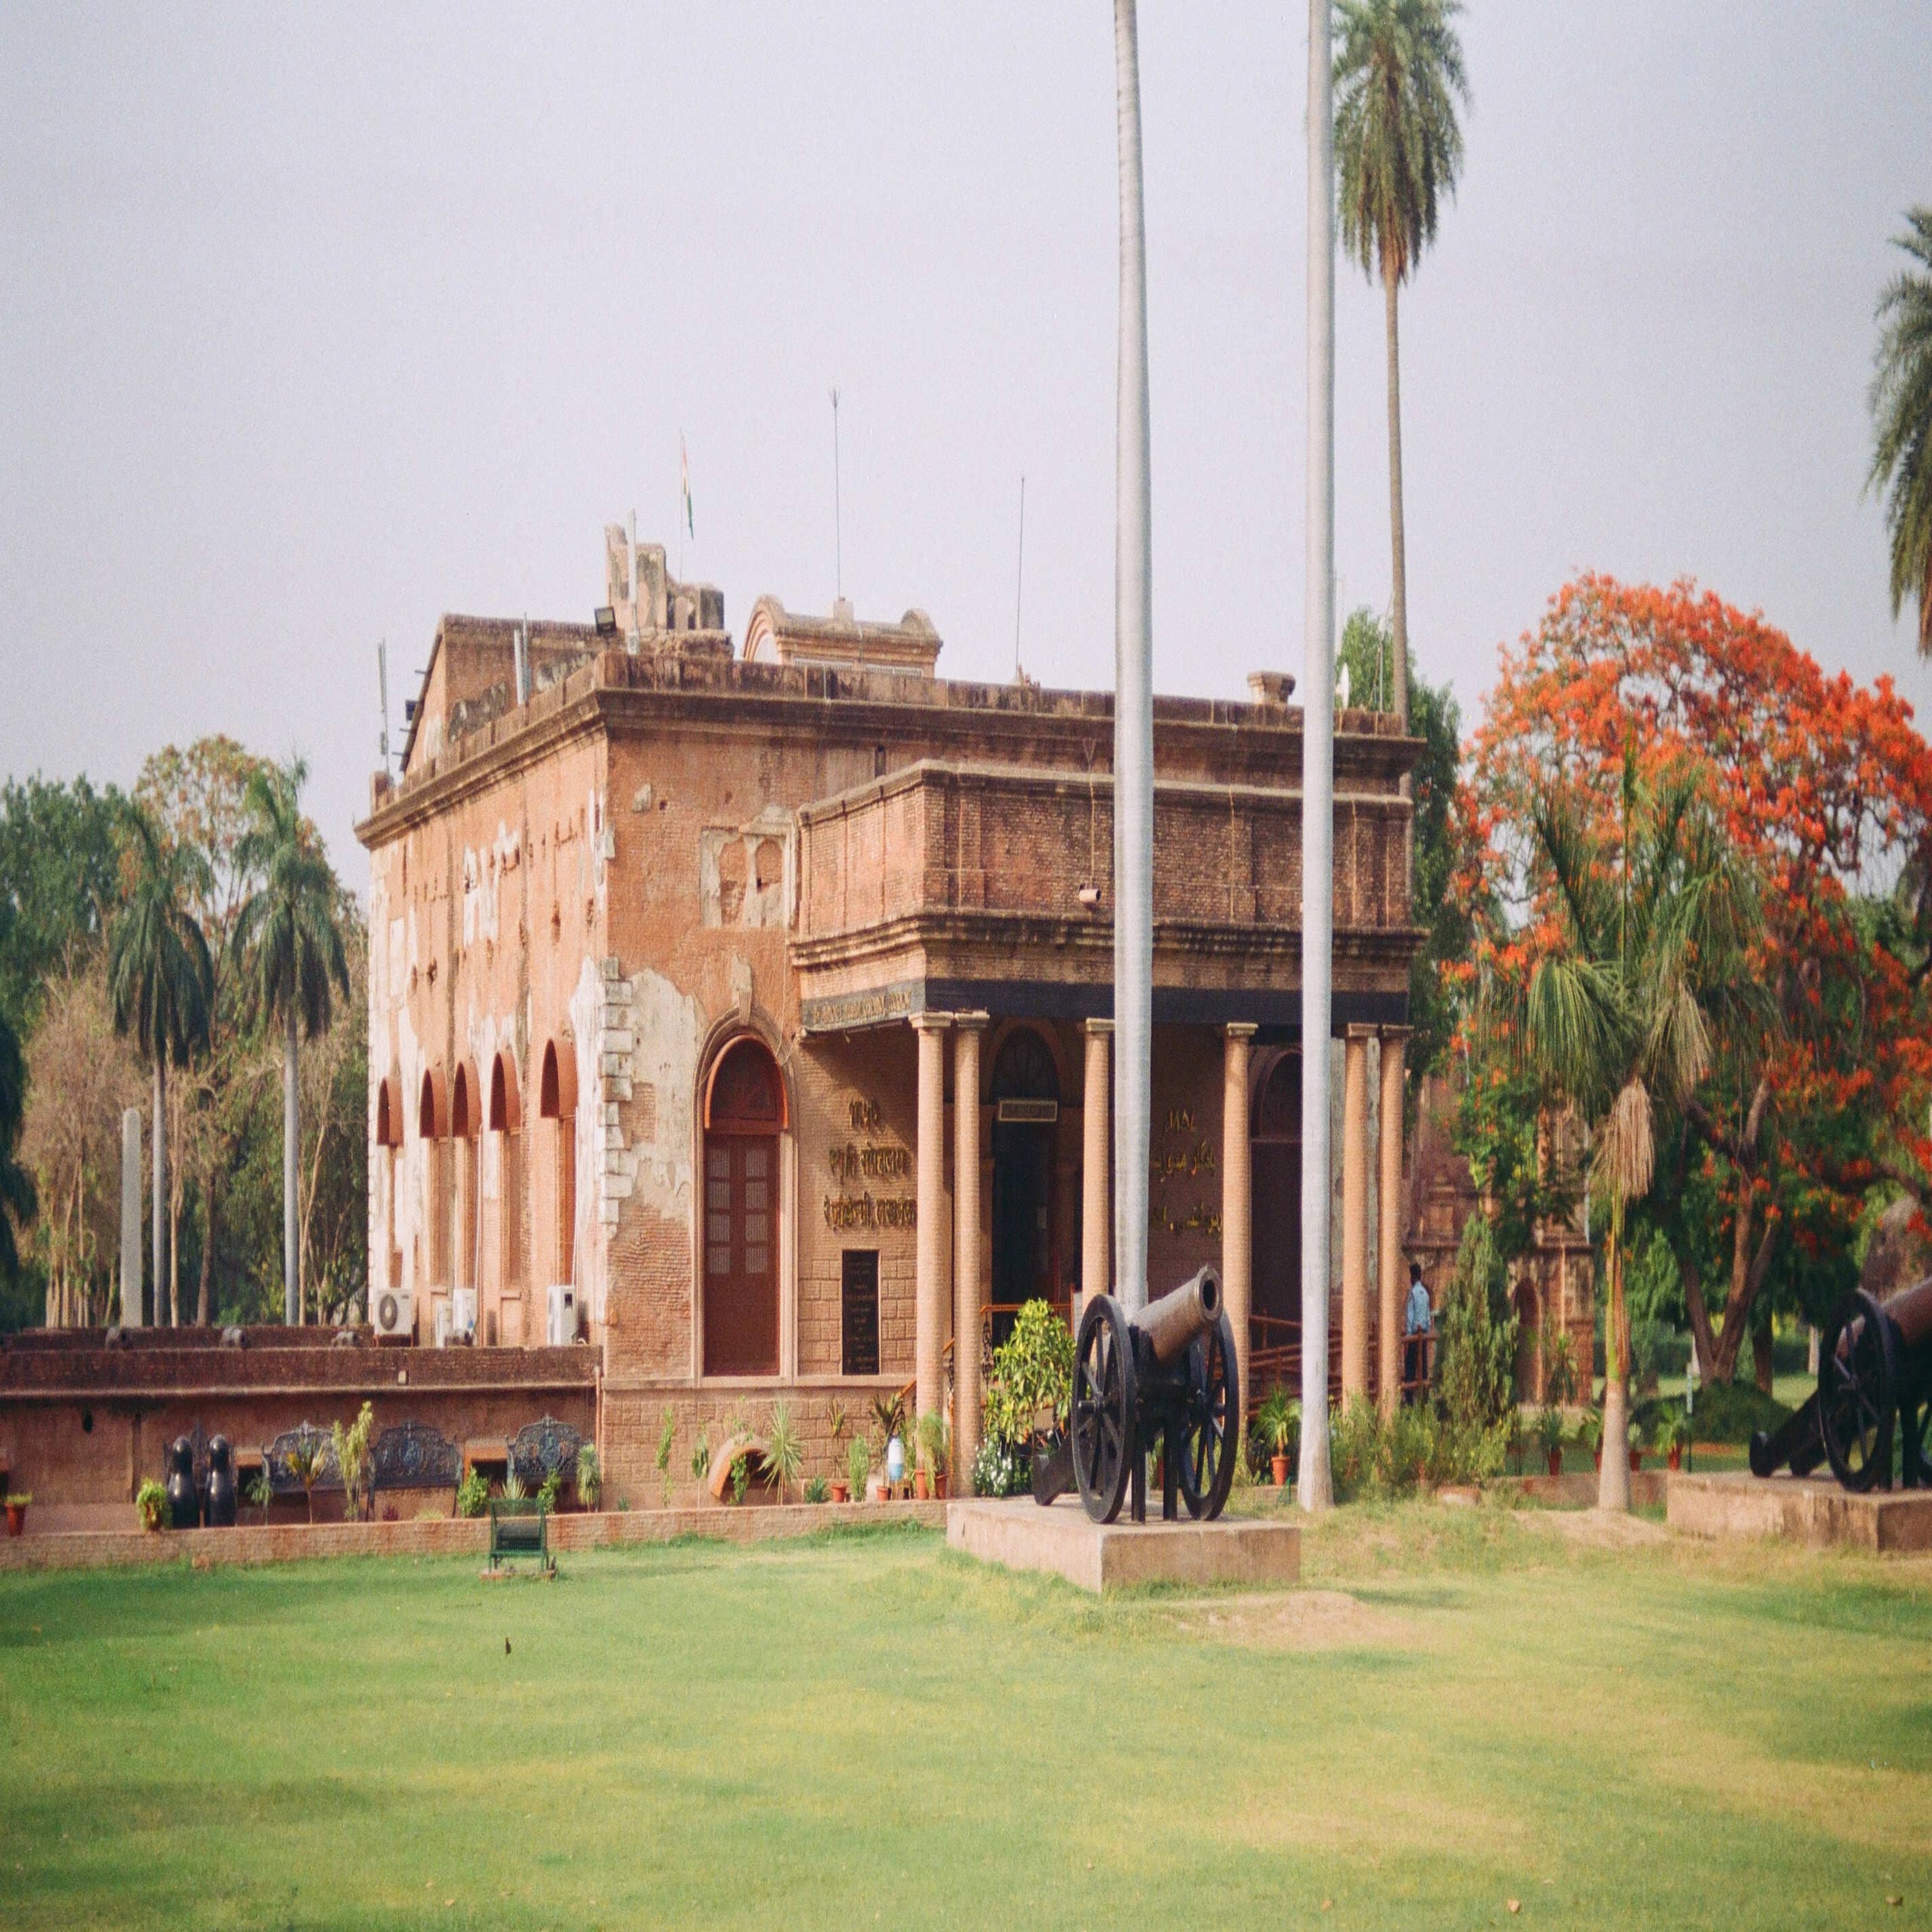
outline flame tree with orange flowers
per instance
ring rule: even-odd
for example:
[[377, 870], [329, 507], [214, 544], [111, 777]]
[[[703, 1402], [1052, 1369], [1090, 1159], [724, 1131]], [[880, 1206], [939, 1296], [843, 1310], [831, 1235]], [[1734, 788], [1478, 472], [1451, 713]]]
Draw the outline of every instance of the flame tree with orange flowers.
[[1492, 1005], [1513, 988], [1521, 998], [1562, 930], [1556, 881], [1534, 859], [1536, 817], [1559, 795], [1600, 850], [1614, 851], [1632, 788], [1658, 795], [1690, 774], [1755, 889], [1761, 918], [1751, 943], [1750, 977], [1761, 997], [1715, 1006], [1707, 1064], [1655, 1124], [1656, 1171], [1643, 1212], [1675, 1256], [1700, 1361], [1707, 1379], [1730, 1379], [1767, 1284], [1780, 1278], [1814, 1319], [1848, 1281], [1852, 1235], [1875, 1196], [1903, 1189], [1924, 1206], [1932, 1198], [1932, 1146], [1925, 1131], [1932, 1064], [1932, 752], [1887, 677], [1863, 688], [1844, 673], [1830, 676], [1774, 626], [1684, 582], [1662, 589], [1587, 575], [1557, 593], [1539, 626], [1508, 650], [1471, 749], [1459, 811], [1465, 863], [1458, 884], [1476, 931], [1469, 974]]

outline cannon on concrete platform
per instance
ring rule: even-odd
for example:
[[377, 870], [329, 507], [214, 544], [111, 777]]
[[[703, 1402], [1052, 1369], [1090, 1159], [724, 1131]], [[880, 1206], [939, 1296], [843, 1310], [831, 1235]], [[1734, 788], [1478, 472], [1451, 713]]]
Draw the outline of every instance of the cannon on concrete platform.
[[1075, 1485], [1088, 1515], [1097, 1522], [1112, 1523], [1130, 1497], [1132, 1521], [1145, 1521], [1148, 1455], [1161, 1455], [1163, 1517], [1174, 1521], [1181, 1500], [1193, 1518], [1214, 1520], [1224, 1507], [1240, 1448], [1238, 1384], [1234, 1337], [1216, 1269], [1204, 1266], [1192, 1279], [1131, 1316], [1111, 1295], [1094, 1296], [1083, 1312], [1076, 1339], [1072, 1398], [1065, 1438], [1053, 1454], [1035, 1460], [1035, 1495], [1044, 1503]]
[[[1775, 1432], [1755, 1434], [1749, 1448], [1753, 1474], [1765, 1478], [1786, 1467], [1802, 1476], [1826, 1462], [1841, 1486], [1856, 1493], [1891, 1487], [1896, 1460], [1906, 1488], [1929, 1486], [1925, 1441], [1928, 1413], [1932, 1413], [1932, 1277], [1881, 1303], [1865, 1291], [1855, 1291], [1841, 1301], [1821, 1334], [1818, 1389]], [[1894, 1456], [1895, 1433], [1903, 1454]]]

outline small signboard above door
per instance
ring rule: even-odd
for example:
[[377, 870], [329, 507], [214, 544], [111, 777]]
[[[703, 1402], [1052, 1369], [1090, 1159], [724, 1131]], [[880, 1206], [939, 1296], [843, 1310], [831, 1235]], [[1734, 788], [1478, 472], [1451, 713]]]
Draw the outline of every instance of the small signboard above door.
[[999, 1122], [1013, 1124], [1056, 1124], [1059, 1112], [1059, 1103], [1056, 1100], [1020, 1099], [1001, 1099], [996, 1103], [996, 1118]]

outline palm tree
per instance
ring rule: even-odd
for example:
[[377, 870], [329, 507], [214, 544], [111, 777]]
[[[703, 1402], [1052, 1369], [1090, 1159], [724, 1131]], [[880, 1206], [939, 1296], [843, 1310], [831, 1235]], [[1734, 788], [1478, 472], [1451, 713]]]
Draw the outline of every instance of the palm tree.
[[11, 1284], [17, 1276], [19, 1268], [17, 1232], [24, 1229], [37, 1211], [36, 1195], [30, 1174], [14, 1158], [23, 1119], [26, 1087], [25, 1069], [17, 1037], [4, 1012], [0, 1014], [0, 1284]]
[[1385, 296], [1392, 533], [1394, 710], [1406, 727], [1408, 715], [1408, 662], [1400, 411], [1398, 291], [1436, 232], [1439, 201], [1453, 194], [1463, 150], [1456, 105], [1469, 103], [1460, 44], [1452, 23], [1461, 11], [1459, 0], [1336, 0], [1335, 128], [1341, 238], [1345, 249], [1372, 279], [1380, 275]]
[[1932, 656], [1932, 206], [1918, 206], [1909, 211], [1907, 232], [1894, 238], [1896, 245], [1927, 273], [1901, 272], [1882, 292], [1875, 314], [1882, 328], [1869, 403], [1875, 423], [1875, 451], [1868, 487], [1886, 493], [1886, 517], [1891, 537], [1890, 586], [1894, 617], [1897, 617], [1908, 595], [1917, 597], [1919, 607], [1918, 645], [1921, 655]]
[[280, 1023], [283, 1031], [285, 1315], [291, 1326], [301, 1315], [297, 1173], [300, 1134], [297, 1072], [298, 1032], [312, 1040], [334, 1023], [331, 981], [346, 998], [349, 987], [345, 949], [337, 919], [337, 882], [315, 835], [301, 815], [298, 796], [307, 776], [306, 764], [297, 758], [285, 768], [267, 767], [251, 775], [244, 797], [251, 823], [236, 847], [237, 867], [263, 882], [240, 908], [231, 937], [231, 954], [240, 972], [250, 1025]]
[[152, 1244], [154, 1323], [163, 1326], [167, 1219], [167, 1064], [183, 1065], [209, 1040], [214, 1004], [214, 963], [205, 936], [190, 908], [209, 887], [206, 861], [192, 845], [167, 841], [150, 814], [137, 808], [129, 814], [134, 844], [135, 882], [110, 931], [108, 962], [109, 984], [116, 1031], [134, 1034], [139, 1050], [150, 1062], [153, 1078]]
[[1555, 934], [1517, 999], [1512, 1031], [1528, 1063], [1586, 1124], [1594, 1143], [1590, 1183], [1607, 1205], [1605, 1402], [1598, 1507], [1628, 1510], [1627, 1431], [1630, 1339], [1624, 1288], [1625, 1228], [1628, 1207], [1648, 1194], [1655, 1163], [1655, 1117], [1660, 1109], [1681, 1109], [1709, 1069], [1712, 1052], [1709, 1019], [1726, 1004], [1752, 1003], [1745, 955], [1757, 918], [1753, 892], [1718, 832], [1694, 774], [1675, 774], [1654, 788], [1638, 781], [1633, 741], [1625, 753], [1619, 825], [1608, 835], [1592, 826], [1574, 794], [1548, 790], [1531, 802], [1530, 854]]

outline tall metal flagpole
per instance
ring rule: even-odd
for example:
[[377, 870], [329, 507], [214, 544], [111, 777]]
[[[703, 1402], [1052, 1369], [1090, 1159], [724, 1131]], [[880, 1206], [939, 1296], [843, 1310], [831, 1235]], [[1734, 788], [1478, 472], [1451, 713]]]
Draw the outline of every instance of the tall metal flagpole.
[[1151, 1081], [1152, 730], [1151, 677], [1151, 512], [1144, 217], [1135, 0], [1115, 0], [1120, 242], [1117, 455], [1116, 614], [1114, 775], [1114, 1014], [1116, 1056], [1114, 1161], [1115, 1292], [1130, 1313], [1146, 1306]]
[[1330, 0], [1309, 0], [1308, 97], [1307, 385], [1308, 431], [1303, 755], [1303, 906], [1301, 1311], [1303, 1423], [1297, 1477], [1297, 1496], [1304, 1510], [1321, 1511], [1333, 1505], [1328, 1409], [1328, 1321], [1330, 1280], [1330, 1063], [1333, 921], [1334, 429], [1334, 203]]

